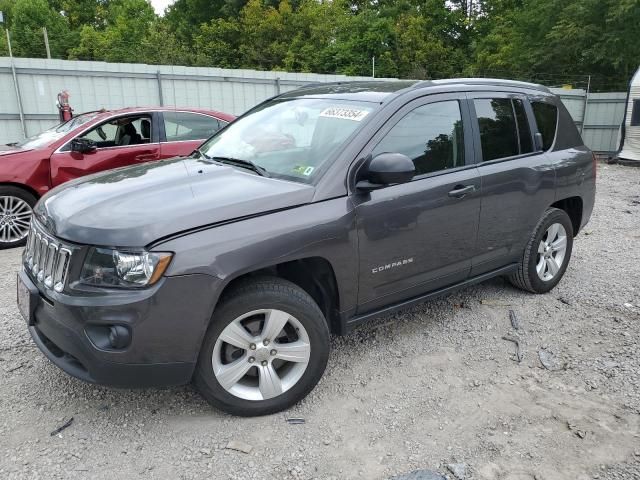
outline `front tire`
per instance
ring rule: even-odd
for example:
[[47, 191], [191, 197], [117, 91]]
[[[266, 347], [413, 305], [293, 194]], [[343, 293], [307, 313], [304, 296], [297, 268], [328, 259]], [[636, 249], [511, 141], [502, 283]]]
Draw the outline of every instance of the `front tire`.
[[0, 249], [5, 249], [12, 248], [24, 245], [28, 236], [33, 208], [37, 200], [30, 192], [14, 186], [0, 186]]
[[241, 416], [254, 416], [270, 414], [286, 409], [305, 397], [319, 381], [326, 367], [329, 351], [329, 332], [325, 318], [314, 300], [303, 290], [293, 283], [277, 277], [264, 277], [244, 282], [225, 295], [216, 309], [210, 326], [206, 334], [194, 375], [193, 383], [206, 400], [214, 406], [226, 412]]
[[509, 277], [510, 282], [520, 289], [534, 293], [546, 293], [555, 287], [564, 275], [571, 256], [573, 243], [573, 228], [571, 220], [565, 211], [554, 208], [547, 210], [534, 230], [525, 250], [517, 271]]

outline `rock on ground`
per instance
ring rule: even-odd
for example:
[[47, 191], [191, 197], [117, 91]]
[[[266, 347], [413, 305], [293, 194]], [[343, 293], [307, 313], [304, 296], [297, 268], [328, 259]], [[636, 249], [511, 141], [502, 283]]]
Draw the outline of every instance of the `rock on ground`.
[[[188, 386], [168, 389], [120, 390], [85, 384], [59, 371], [34, 347], [15, 305], [15, 273], [20, 263], [20, 249], [0, 251], [0, 479], [112, 479], [115, 474], [126, 479], [319, 479], [383, 479], [421, 469], [447, 473], [446, 464], [466, 463], [470, 480], [537, 479], [640, 479], [640, 354], [640, 169], [600, 164], [596, 208], [589, 226], [576, 239], [572, 261], [559, 287], [545, 295], [524, 294], [499, 278], [368, 324], [344, 338], [334, 338], [327, 373], [309, 397], [287, 412], [259, 418], [235, 418], [214, 410]], [[556, 371], [543, 368], [537, 352], [551, 351], [564, 367]], [[503, 335], [519, 339], [523, 361], [515, 361], [513, 343], [502, 340]], [[230, 440], [253, 446], [249, 454], [227, 449]], [[74, 423], [55, 436], [49, 434], [71, 417]], [[517, 314], [519, 330], [512, 328], [509, 309]], [[305, 424], [287, 423], [289, 417], [305, 418]], [[568, 427], [585, 432], [583, 439]]]

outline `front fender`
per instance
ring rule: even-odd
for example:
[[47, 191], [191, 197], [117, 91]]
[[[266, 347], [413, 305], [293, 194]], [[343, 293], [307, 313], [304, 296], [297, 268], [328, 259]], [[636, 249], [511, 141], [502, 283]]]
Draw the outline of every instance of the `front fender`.
[[166, 275], [208, 274], [220, 279], [220, 293], [229, 282], [244, 274], [289, 261], [318, 256], [328, 261], [333, 268], [340, 298], [339, 310], [343, 311], [355, 307], [357, 298], [358, 272], [357, 237], [353, 205], [347, 197], [334, 199], [285, 210], [214, 227], [168, 240], [154, 246], [154, 250], [176, 252]]

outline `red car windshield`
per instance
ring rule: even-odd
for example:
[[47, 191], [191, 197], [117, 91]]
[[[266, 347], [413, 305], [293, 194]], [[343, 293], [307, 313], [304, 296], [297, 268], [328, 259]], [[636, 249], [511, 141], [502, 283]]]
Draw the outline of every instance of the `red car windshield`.
[[95, 118], [100, 112], [91, 112], [87, 113], [81, 114], [67, 121], [17, 143], [13, 145], [18, 148], [27, 149], [34, 149], [44, 146], [61, 138], [71, 131]]

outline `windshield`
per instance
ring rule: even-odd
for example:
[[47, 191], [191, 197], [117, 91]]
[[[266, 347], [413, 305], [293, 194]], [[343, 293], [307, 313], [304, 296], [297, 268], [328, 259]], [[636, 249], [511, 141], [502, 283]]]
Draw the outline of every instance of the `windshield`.
[[208, 158], [215, 160], [233, 159], [252, 163], [263, 169], [271, 176], [309, 183], [318, 174], [348, 137], [376, 107], [376, 103], [326, 99], [294, 99], [269, 102], [233, 123], [201, 146], [198, 151]]
[[46, 145], [61, 138], [74, 129], [90, 121], [97, 116], [100, 112], [92, 112], [79, 115], [67, 121], [17, 143], [14, 146], [25, 149], [32, 149], [41, 147]]

